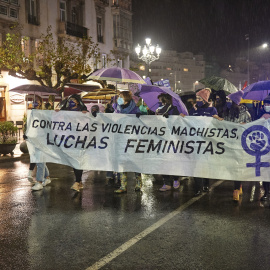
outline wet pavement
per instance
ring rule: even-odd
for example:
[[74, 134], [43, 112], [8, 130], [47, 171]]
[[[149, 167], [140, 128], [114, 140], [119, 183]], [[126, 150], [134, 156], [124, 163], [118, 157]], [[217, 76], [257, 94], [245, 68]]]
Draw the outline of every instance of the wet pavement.
[[128, 194], [113, 194], [113, 188], [105, 186], [105, 172], [84, 172], [83, 177], [84, 189], [80, 194], [69, 189], [74, 179], [72, 168], [55, 164], [48, 164], [53, 182], [41, 191], [32, 192], [27, 177], [29, 162], [29, 155], [0, 157], [0, 269], [40, 269], [44, 270], [91, 269], [268, 269], [270, 261], [270, 233], [269, 226], [270, 216], [269, 201], [261, 203], [259, 199], [263, 190], [259, 182], [244, 182], [243, 187], [244, 194], [239, 203], [233, 203], [232, 198], [233, 182], [211, 180], [212, 187], [210, 192], [200, 197], [193, 197], [193, 178], [182, 179], [179, 191], [158, 192], [162, 183], [161, 175], [157, 175], [152, 179], [147, 177], [142, 192], [134, 192], [134, 174], [128, 173]]

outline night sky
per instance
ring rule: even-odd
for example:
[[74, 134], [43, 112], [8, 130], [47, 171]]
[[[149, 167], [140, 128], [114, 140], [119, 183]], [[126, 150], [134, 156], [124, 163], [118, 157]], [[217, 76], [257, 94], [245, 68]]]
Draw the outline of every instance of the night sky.
[[[249, 34], [250, 40], [250, 60], [255, 59], [261, 53], [258, 49], [261, 44], [265, 42], [270, 42], [270, 0], [133, 0], [133, 37], [134, 47], [139, 43], [141, 45], [145, 44], [145, 38], [149, 36], [152, 40], [153, 44], [158, 44], [164, 49], [171, 49], [179, 52], [190, 51], [196, 53], [204, 52], [207, 58], [215, 56], [220, 63], [228, 64], [237, 56], [243, 56], [247, 55], [247, 51], [248, 43], [245, 39], [245, 34]], [[270, 47], [268, 47], [268, 56], [270, 56]]]

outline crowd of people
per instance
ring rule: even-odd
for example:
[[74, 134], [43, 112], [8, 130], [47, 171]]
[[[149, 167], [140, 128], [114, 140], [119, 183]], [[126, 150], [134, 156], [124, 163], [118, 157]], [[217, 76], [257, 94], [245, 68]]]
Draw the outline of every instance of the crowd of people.
[[[220, 121], [224, 120], [241, 124], [248, 123], [261, 117], [266, 119], [270, 118], [270, 95], [266, 98], [261, 106], [259, 114], [254, 118], [254, 116], [245, 105], [241, 103], [241, 99], [244, 93], [243, 90], [227, 95], [223, 89], [212, 93], [211, 89], [206, 88], [196, 92], [196, 98], [192, 100], [190, 104], [185, 104], [189, 108], [189, 116], [196, 116], [213, 117]], [[155, 111], [150, 110], [145, 102], [142, 100], [136, 104], [133, 99], [131, 91], [122, 91], [115, 96], [106, 104], [104, 113], [135, 114], [138, 118], [141, 115], [161, 115], [167, 118], [171, 115], [179, 115], [180, 118], [186, 116], [173, 105], [172, 96], [166, 93], [162, 93], [158, 96], [159, 106]], [[40, 190], [45, 186], [51, 183], [48, 169], [45, 163], [32, 164], [31, 162], [30, 166], [28, 178], [33, 185], [32, 190]], [[106, 185], [116, 186], [115, 193], [121, 194], [127, 192], [128, 177], [126, 172], [118, 172], [106, 171]], [[56, 111], [63, 110], [81, 112], [82, 114], [88, 112], [87, 108], [79, 95], [75, 94], [69, 97], [60, 103]], [[174, 189], [176, 190], [180, 188], [179, 175], [162, 175], [163, 181], [163, 186], [159, 189], [161, 193]], [[194, 186], [195, 196], [199, 196], [204, 192], [209, 192], [209, 178], [194, 177]], [[83, 189], [82, 176], [83, 171], [73, 168], [75, 177], [75, 181], [71, 188], [74, 191], [79, 192]], [[237, 202], [243, 193], [241, 181], [234, 180], [233, 200]], [[140, 191], [143, 185], [141, 173], [135, 172], [135, 191]], [[268, 182], [264, 181], [263, 186], [265, 191], [261, 199], [262, 201], [267, 200], [270, 187]], [[100, 112], [98, 104], [91, 107], [91, 112], [94, 117]], [[40, 102], [33, 102], [33, 109], [41, 109]], [[33, 170], [36, 164], [37, 168], [36, 181], [33, 178]]]

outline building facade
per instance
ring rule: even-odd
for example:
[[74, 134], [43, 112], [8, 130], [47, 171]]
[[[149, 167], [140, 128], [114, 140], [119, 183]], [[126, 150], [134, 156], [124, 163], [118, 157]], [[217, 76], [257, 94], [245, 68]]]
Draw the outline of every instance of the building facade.
[[[203, 87], [199, 82], [199, 80], [205, 77], [205, 63], [203, 55], [195, 55], [190, 52], [180, 52], [169, 50], [162, 50], [159, 59], [153, 62], [150, 67], [149, 73], [151, 78], [153, 82], [168, 79], [170, 83], [171, 89], [175, 92], [179, 94], [188, 93], [186, 92], [194, 91]], [[131, 64], [135, 71], [142, 76], [147, 76], [147, 67], [145, 63], [139, 61], [136, 54], [133, 54]]]
[[[91, 59], [91, 63], [92, 70], [117, 64], [123, 67], [129, 68], [129, 56], [132, 46], [132, 11], [131, 0], [0, 0], [0, 47], [5, 39], [6, 34], [10, 32], [10, 26], [17, 22], [21, 27], [21, 36], [29, 38], [22, 43], [22, 49], [26, 54], [31, 52], [39, 41], [41, 34], [46, 34], [47, 29], [50, 25], [54, 38], [68, 37], [75, 42], [76, 38], [91, 37], [93, 42], [97, 43], [100, 50], [100, 59]], [[34, 81], [29, 81], [12, 77], [3, 69], [0, 75], [0, 121], [11, 120], [15, 121], [21, 120], [26, 108], [24, 95], [14, 94], [9, 93], [8, 90], [23, 84], [38, 83]]]

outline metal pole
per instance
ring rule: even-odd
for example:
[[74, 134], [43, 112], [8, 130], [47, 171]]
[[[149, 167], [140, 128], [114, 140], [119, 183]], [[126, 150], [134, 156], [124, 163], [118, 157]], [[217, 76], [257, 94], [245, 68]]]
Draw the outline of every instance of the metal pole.
[[245, 38], [248, 42], [248, 47], [247, 60], [248, 64], [247, 62], [247, 76], [248, 76], [247, 80], [247, 84], [249, 85], [250, 79], [250, 72], [249, 68], [250, 70], [250, 64], [249, 62], [250, 58], [249, 60], [250, 56], [249, 49], [250, 45], [249, 40], [249, 34], [247, 34], [246, 33]]

